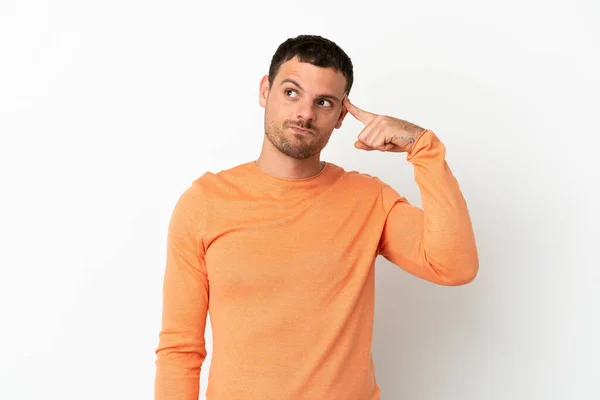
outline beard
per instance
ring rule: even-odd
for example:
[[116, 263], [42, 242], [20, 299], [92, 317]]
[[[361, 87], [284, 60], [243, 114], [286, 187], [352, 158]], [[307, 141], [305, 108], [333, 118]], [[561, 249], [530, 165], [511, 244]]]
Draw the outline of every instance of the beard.
[[[269, 141], [282, 153], [292, 158], [301, 160], [309, 158], [319, 153], [327, 144], [330, 135], [324, 135], [317, 131], [310, 122], [297, 121], [299, 122], [287, 120], [281, 126], [269, 120], [266, 114], [264, 123], [265, 134]], [[293, 133], [288, 129], [291, 127], [298, 127], [304, 129], [310, 130], [314, 133], [311, 135], [301, 135]]]

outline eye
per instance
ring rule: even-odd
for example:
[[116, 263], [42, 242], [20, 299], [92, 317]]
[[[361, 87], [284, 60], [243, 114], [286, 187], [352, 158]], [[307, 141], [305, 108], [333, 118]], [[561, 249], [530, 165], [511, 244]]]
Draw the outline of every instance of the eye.
[[295, 90], [291, 89], [286, 89], [285, 92], [286, 96], [289, 97], [294, 97], [291, 93], [295, 94], [297, 97], [297, 92]]
[[330, 101], [325, 99], [322, 99], [318, 101], [318, 104], [328, 108], [333, 106], [333, 105]]

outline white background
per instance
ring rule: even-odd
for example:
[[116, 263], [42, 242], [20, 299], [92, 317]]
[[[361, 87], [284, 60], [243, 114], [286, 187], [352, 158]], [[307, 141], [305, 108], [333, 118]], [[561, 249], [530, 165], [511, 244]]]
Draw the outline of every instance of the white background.
[[[99, 2], [68, 0], [1, 0], [0, 9], [0, 400], [57, 399], [150, 399], [153, 395], [155, 350], [161, 315], [161, 293], [167, 223], [176, 199], [195, 177], [257, 159], [262, 141], [263, 110], [258, 105], [258, 85], [279, 42], [301, 33], [319, 33], [337, 42], [353, 58], [356, 81], [350, 99], [364, 109], [401, 118], [434, 130], [448, 148], [447, 158], [469, 204], [480, 251], [480, 274], [471, 285], [450, 289], [419, 281], [381, 258], [377, 264], [376, 314], [373, 350], [383, 400], [600, 399], [600, 263], [597, 253], [600, 244], [598, 138], [600, 131], [600, 4], [596, 1], [378, 1], [354, 2], [294, 1], [230, 2], [110, 0]], [[325, 148], [322, 159], [383, 178], [416, 205], [422, 203], [405, 155], [361, 152], [352, 147], [362, 125], [350, 117]], [[211, 340], [208, 331], [209, 355], [202, 372], [202, 395], [206, 386]]]

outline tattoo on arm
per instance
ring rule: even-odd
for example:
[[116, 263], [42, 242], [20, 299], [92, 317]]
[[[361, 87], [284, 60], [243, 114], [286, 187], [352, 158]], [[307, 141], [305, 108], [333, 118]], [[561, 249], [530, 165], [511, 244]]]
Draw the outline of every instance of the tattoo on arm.
[[399, 143], [405, 144], [410, 146], [410, 145], [414, 144], [415, 140], [415, 138], [414, 137], [402, 136], [395, 136], [394, 139]]

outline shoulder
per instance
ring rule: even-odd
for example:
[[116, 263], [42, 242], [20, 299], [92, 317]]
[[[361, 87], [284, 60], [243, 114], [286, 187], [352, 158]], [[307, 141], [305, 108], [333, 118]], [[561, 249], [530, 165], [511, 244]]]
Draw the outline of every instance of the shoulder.
[[248, 163], [235, 166], [231, 168], [216, 172], [208, 171], [194, 179], [190, 183], [179, 195], [176, 205], [175, 211], [197, 214], [202, 213], [206, 206], [206, 203], [219, 194], [227, 193], [231, 193], [235, 191], [236, 183], [243, 179], [248, 173]]
[[336, 170], [336, 171], [339, 176], [337, 183], [352, 188], [358, 188], [364, 191], [374, 190], [378, 192], [381, 191], [384, 184], [381, 179], [374, 175], [355, 170], [347, 170], [335, 164], [329, 163], [331, 168]]
[[213, 195], [220, 192], [227, 192], [234, 191], [237, 186], [246, 179], [248, 178], [251, 173], [251, 163], [243, 163], [227, 169], [221, 170], [217, 172], [208, 171], [194, 180], [188, 190], [199, 195], [206, 197]]
[[332, 167], [338, 169], [340, 176], [338, 183], [341, 187], [344, 193], [352, 193], [356, 194], [360, 193], [360, 198], [365, 199], [378, 199], [387, 211], [397, 202], [406, 202], [406, 198], [401, 195], [391, 186], [375, 175], [353, 170], [346, 170], [333, 164]]

